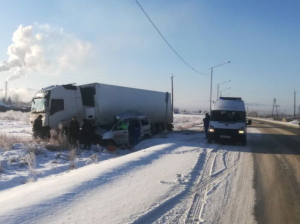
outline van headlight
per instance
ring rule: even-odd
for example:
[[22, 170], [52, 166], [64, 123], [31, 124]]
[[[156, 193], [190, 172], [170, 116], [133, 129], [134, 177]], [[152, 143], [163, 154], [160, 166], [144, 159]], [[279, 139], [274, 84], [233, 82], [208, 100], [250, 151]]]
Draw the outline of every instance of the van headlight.
[[240, 128], [238, 133], [241, 134], [245, 134], [245, 129], [244, 128]]
[[214, 132], [214, 126], [210, 125], [209, 130], [209, 132]]

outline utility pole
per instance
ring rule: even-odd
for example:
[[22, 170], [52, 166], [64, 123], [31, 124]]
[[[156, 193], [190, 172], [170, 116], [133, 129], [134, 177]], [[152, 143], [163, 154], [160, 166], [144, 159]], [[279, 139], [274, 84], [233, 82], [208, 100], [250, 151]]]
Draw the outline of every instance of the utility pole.
[[221, 64], [210, 68], [211, 70], [211, 80], [210, 95], [210, 109], [209, 107], [210, 111], [210, 115], [211, 113], [211, 109], [212, 109], [211, 105], [212, 101], [212, 87], [213, 73], [213, 69], [220, 66], [230, 63], [230, 61], [229, 61], [225, 63], [223, 63]]
[[173, 77], [174, 77], [172, 72], [171, 80], [172, 94], [172, 113], [174, 113], [174, 98], [173, 85]]
[[277, 98], [274, 98], [273, 103], [272, 116], [274, 116], [275, 109], [276, 111], [276, 117], [278, 117], [278, 109], [276, 109], [280, 106], [278, 104], [277, 106], [276, 99]]
[[294, 117], [296, 117], [296, 91], [294, 91]]
[[210, 117], [211, 115], [212, 106], [211, 108], [212, 93], [212, 87], [213, 73], [213, 68], [211, 68], [211, 82], [210, 95], [210, 109], [209, 107], [210, 111]]

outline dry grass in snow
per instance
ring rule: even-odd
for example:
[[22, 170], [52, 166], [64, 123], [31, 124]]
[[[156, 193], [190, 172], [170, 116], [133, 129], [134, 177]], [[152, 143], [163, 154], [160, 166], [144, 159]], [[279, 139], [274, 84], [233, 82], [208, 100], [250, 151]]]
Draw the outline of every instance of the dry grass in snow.
[[25, 112], [15, 111], [9, 111], [1, 113], [0, 114], [0, 120], [4, 120], [17, 121], [21, 121], [27, 123], [25, 124], [30, 124], [30, 112], [26, 112], [25, 114]]
[[174, 115], [174, 130], [186, 130], [192, 128], [196, 126], [199, 126], [203, 124], [203, 120], [204, 116], [202, 115], [185, 115], [178, 114]]
[[28, 139], [13, 135], [9, 135], [0, 133], [0, 148], [1, 148], [5, 150], [12, 150], [10, 149], [14, 148], [15, 144], [28, 144], [33, 140]]

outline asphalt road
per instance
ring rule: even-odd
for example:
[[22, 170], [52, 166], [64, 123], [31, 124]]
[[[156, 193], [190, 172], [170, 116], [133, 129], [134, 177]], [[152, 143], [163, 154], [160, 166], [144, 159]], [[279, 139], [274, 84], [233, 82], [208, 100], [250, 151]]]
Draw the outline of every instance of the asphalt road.
[[[291, 223], [300, 224], [300, 130], [295, 128], [274, 124], [266, 123], [258, 121], [254, 121], [251, 128], [257, 128], [261, 134], [249, 133], [249, 142], [253, 152], [254, 162], [254, 187], [256, 191], [256, 197], [255, 214], [258, 224], [280, 224]], [[251, 138], [251, 135], [258, 135], [254, 138]]]

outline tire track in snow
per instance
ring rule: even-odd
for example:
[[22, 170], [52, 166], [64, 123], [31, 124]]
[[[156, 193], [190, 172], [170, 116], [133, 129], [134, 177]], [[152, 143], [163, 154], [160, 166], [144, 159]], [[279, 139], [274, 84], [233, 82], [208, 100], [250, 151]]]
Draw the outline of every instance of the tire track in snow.
[[[186, 219], [185, 223], [197, 223], [202, 221], [201, 217], [202, 215], [203, 209], [206, 202], [206, 198], [209, 184], [209, 181], [206, 185], [205, 189], [199, 188], [197, 193], [195, 193], [194, 199], [192, 204], [188, 213], [187, 219]], [[211, 176], [214, 163], [216, 157], [216, 153], [212, 153], [209, 157], [205, 167], [203, 173], [198, 182], [199, 183], [209, 180]]]
[[[190, 191], [190, 187], [186, 187], [184, 190], [177, 194], [172, 196], [168, 199], [163, 202], [162, 202], [157, 206], [152, 207], [149, 211], [147, 211], [142, 215], [136, 219], [133, 223], [138, 224], [154, 223], [156, 221], [166, 213], [176, 206], [175, 205], [181, 202], [186, 196]], [[194, 182], [196, 182], [202, 170], [206, 160], [207, 154], [202, 152], [199, 156], [198, 160], [193, 169], [191, 172], [192, 173], [191, 182], [190, 186], [192, 187]]]
[[[194, 194], [194, 199], [187, 216], [184, 223], [189, 223], [194, 224], [203, 222], [202, 216], [204, 207], [206, 203], [208, 193], [214, 191], [214, 186], [219, 185], [222, 181], [226, 180], [226, 176], [231, 173], [237, 168], [239, 157], [235, 159], [235, 152], [223, 151], [223, 159], [225, 168], [216, 173], [212, 175], [212, 169], [214, 164], [216, 160], [217, 153], [212, 153], [210, 158], [208, 160], [206, 165], [202, 176], [199, 182], [198, 186], [196, 186]], [[217, 150], [212, 150], [215, 151]]]
[[[199, 223], [199, 217], [201, 217], [205, 203], [202, 203], [208, 193], [212, 190], [211, 186], [215, 186], [219, 183], [226, 179], [227, 175], [236, 169], [236, 165], [229, 162], [233, 160], [226, 156], [229, 152], [224, 149], [224, 145], [219, 145], [212, 150], [209, 148], [204, 149], [204, 152], [200, 154], [198, 161], [191, 172], [192, 178], [187, 186], [179, 193], [158, 204], [142, 214], [131, 218], [136, 220], [133, 223], [173, 223]], [[224, 163], [225, 168], [212, 175], [212, 173], [216, 156], [224, 154], [228, 162]], [[195, 216], [196, 222], [188, 222], [188, 216]], [[222, 154], [218, 151], [222, 151]]]

